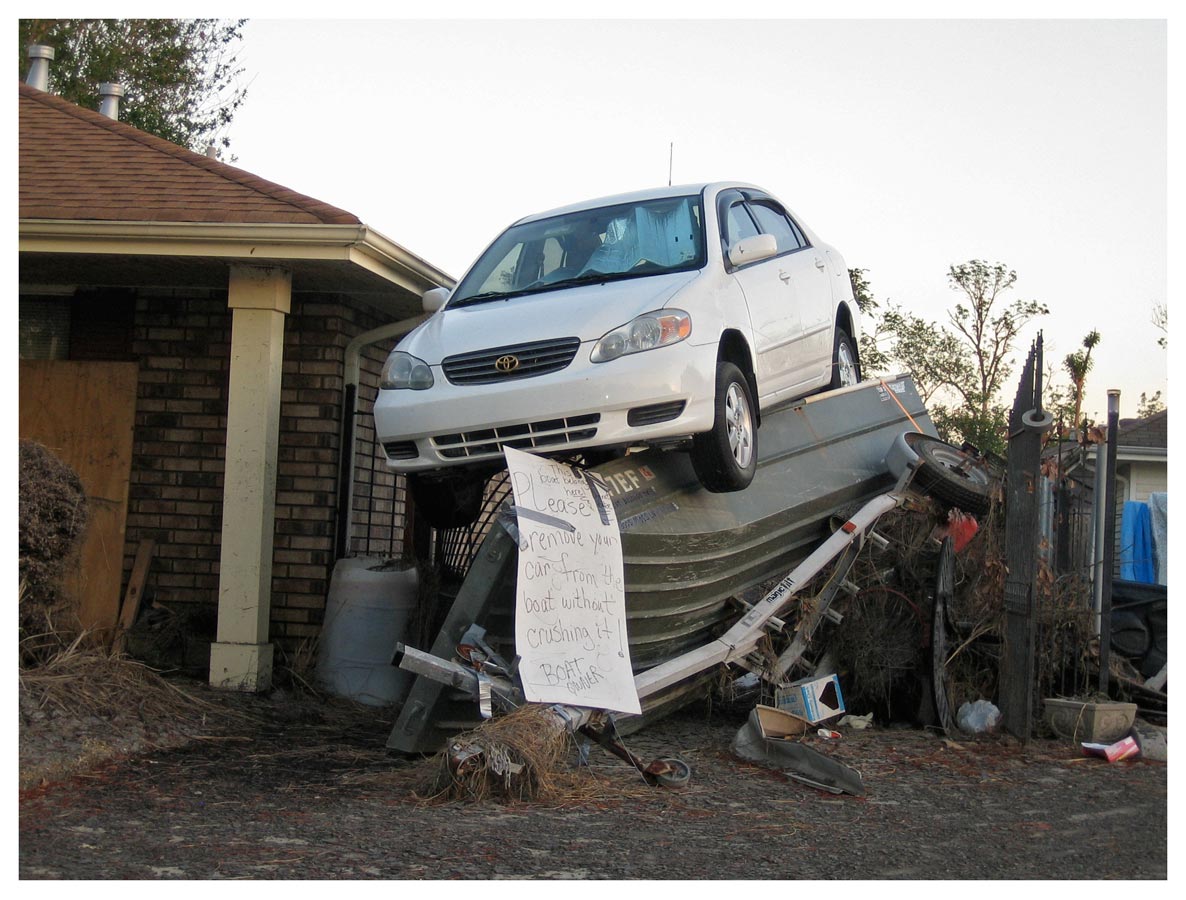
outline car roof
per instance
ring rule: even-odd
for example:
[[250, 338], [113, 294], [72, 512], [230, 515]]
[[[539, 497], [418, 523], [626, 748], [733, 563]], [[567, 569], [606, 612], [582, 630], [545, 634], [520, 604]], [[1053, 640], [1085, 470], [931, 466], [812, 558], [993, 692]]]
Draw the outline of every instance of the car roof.
[[694, 195], [706, 191], [710, 197], [727, 188], [743, 188], [763, 190], [752, 185], [741, 182], [708, 182], [659, 187], [613, 195], [587, 200], [561, 207], [529, 215], [518, 220], [515, 224], [523, 223], [589, 209], [593, 209], [625, 203], [634, 203], [647, 200]]

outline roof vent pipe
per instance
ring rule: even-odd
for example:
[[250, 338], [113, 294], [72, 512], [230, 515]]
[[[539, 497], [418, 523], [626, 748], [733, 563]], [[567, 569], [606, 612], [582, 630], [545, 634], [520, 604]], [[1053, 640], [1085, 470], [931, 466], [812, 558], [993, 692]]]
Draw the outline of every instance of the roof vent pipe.
[[49, 64], [55, 57], [55, 49], [47, 45], [32, 44], [27, 49], [27, 55], [30, 61], [26, 82], [30, 86], [42, 91], [49, 91]]
[[100, 101], [100, 114], [118, 121], [120, 100], [125, 94], [125, 89], [119, 83], [103, 83], [99, 85]]

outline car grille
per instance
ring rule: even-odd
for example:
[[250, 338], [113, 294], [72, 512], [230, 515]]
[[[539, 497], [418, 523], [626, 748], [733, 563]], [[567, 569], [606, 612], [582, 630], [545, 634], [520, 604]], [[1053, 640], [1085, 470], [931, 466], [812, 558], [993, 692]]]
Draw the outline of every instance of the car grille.
[[546, 448], [559, 448], [565, 445], [595, 438], [600, 414], [589, 414], [452, 434], [439, 435], [432, 438], [432, 443], [442, 456], [449, 459], [492, 456], [501, 454], [504, 447], [519, 449]]
[[[442, 363], [442, 369], [449, 382], [460, 385], [481, 384], [537, 376], [564, 369], [571, 363], [580, 345], [580, 339], [576, 337], [526, 343], [456, 355], [445, 358]], [[501, 370], [497, 365], [498, 361], [512, 356], [518, 362], [511, 371]]]

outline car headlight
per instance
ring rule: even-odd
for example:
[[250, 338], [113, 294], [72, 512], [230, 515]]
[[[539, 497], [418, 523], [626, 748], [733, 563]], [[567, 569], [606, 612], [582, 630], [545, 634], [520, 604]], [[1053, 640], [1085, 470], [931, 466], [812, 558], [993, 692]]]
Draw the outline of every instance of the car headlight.
[[625, 355], [641, 352], [682, 341], [690, 335], [692, 326], [689, 314], [680, 309], [664, 309], [643, 314], [629, 322], [609, 332], [598, 341], [591, 354], [591, 361], [595, 363], [607, 362]]
[[390, 353], [381, 371], [380, 389], [400, 389], [425, 390], [433, 386], [434, 380], [431, 368], [422, 360], [405, 352], [396, 350]]

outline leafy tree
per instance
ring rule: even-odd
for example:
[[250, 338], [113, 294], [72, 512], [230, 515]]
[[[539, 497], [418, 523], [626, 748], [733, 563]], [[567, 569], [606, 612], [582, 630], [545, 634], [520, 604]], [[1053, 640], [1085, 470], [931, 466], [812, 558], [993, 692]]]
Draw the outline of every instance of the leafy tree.
[[31, 43], [53, 46], [56, 56], [50, 68], [50, 87], [55, 93], [85, 108], [98, 109], [100, 82], [117, 82], [125, 88], [119, 120], [200, 153], [212, 143], [229, 148], [226, 131], [247, 93], [239, 80], [243, 70], [237, 62], [243, 20], [195, 19], [23, 19], [19, 21], [20, 74], [22, 78], [28, 69], [27, 48]]
[[1093, 329], [1090, 333], [1085, 336], [1080, 349], [1066, 356], [1064, 360], [1064, 367], [1072, 381], [1074, 404], [1074, 409], [1071, 421], [1074, 427], [1079, 427], [1083, 396], [1086, 378], [1092, 367], [1091, 351], [1101, 340], [1099, 332]]
[[1166, 350], [1168, 343], [1167, 339], [1168, 329], [1168, 311], [1165, 303], [1156, 303], [1154, 307], [1152, 315], [1152, 323], [1163, 332], [1163, 336], [1157, 339], [1159, 346]]
[[967, 306], [962, 301], [948, 314], [951, 323], [969, 346], [975, 375], [971, 387], [951, 385], [963, 398], [968, 407], [986, 414], [1011, 371], [1009, 361], [1013, 345], [1025, 325], [1034, 318], [1050, 312], [1045, 305], [1036, 301], [1016, 300], [1002, 307], [998, 303], [1002, 293], [1012, 288], [1016, 281], [1016, 273], [999, 262], [991, 266], [979, 259], [949, 268], [949, 285], [965, 295]]
[[1031, 319], [1049, 312], [1045, 305], [1035, 301], [1015, 300], [1006, 304], [1003, 295], [1014, 286], [1017, 274], [1002, 264], [974, 260], [948, 269], [949, 286], [964, 296], [949, 312], [947, 325], [924, 320], [890, 303], [873, 332], [889, 339], [888, 357], [910, 372], [940, 434], [954, 444], [966, 440], [982, 449], [1004, 453], [1007, 407], [1000, 402], [1000, 394], [1011, 371], [1011, 353], [1021, 331]]
[[[1048, 435], [1049, 439], [1064, 439], [1076, 430], [1081, 441], [1094, 421], [1082, 412], [1086, 378], [1093, 365], [1091, 351], [1102, 339], [1097, 331], [1093, 330], [1085, 336], [1079, 349], [1063, 358], [1060, 367], [1052, 363], [1047, 365], [1044, 382], [1045, 391], [1044, 406], [1053, 416], [1056, 426], [1055, 431]], [[1059, 383], [1060, 374], [1069, 377], [1069, 383]]]
[[880, 346], [883, 336], [881, 332], [881, 322], [876, 316], [880, 305], [874, 297], [864, 269], [849, 269], [849, 275], [855, 301], [862, 318], [862, 324], [858, 350], [863, 378], [876, 373], [885, 373], [891, 362], [889, 356]]
[[1158, 413], [1166, 410], [1166, 405], [1162, 398], [1161, 391], [1158, 391], [1148, 398], [1144, 392], [1141, 393], [1138, 407], [1137, 418], [1142, 419], [1147, 418]]

